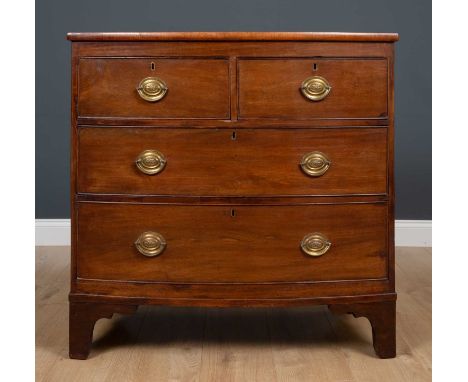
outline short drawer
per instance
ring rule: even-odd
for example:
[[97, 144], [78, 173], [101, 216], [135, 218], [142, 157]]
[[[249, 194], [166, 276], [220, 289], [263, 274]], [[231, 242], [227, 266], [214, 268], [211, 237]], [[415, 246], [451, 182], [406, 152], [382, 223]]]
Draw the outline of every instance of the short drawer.
[[224, 59], [207, 59], [123, 58], [83, 58], [79, 60], [78, 103], [78, 116], [83, 117], [150, 118], [204, 118], [227, 119], [230, 114], [228, 61]]
[[77, 276], [83, 279], [193, 283], [201, 282], [244, 283], [267, 282], [302, 282], [377, 279], [387, 279], [387, 204], [282, 206], [203, 206], [135, 205], [104, 203], [78, 203]]
[[388, 96], [388, 68], [386, 59], [241, 59], [238, 64], [239, 86], [239, 118], [313, 119], [318, 118], [335, 119], [372, 119], [387, 118], [388, 114], [387, 100]]
[[79, 129], [77, 188], [79, 193], [166, 195], [237, 196], [383, 194], [387, 193], [387, 130], [383, 128], [325, 129], [237, 129], [204, 129], [130, 128], [91, 127]]

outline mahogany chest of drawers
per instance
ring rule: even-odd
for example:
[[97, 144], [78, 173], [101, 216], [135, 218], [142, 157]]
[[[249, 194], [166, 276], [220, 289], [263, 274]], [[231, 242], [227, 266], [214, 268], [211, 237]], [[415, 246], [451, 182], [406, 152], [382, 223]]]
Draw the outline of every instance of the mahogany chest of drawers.
[[257, 307], [326, 304], [332, 311], [367, 317], [372, 325], [374, 348], [381, 358], [395, 357], [394, 191], [393, 182], [393, 70], [395, 34], [317, 33], [231, 33], [72, 33], [67, 36], [72, 42], [72, 131], [71, 138], [72, 258], [70, 304], [70, 358], [85, 359], [89, 353], [95, 321], [116, 313], [132, 313], [142, 304], [219, 307]]

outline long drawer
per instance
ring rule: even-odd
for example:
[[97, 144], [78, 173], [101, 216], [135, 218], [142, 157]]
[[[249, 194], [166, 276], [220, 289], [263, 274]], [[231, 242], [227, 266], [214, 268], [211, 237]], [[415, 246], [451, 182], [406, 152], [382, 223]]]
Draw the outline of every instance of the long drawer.
[[77, 188], [79, 193], [137, 194], [150, 195], [207, 195], [230, 196], [383, 194], [387, 191], [387, 130], [382, 128], [326, 129], [237, 129], [189, 129], [88, 127], [79, 129]]
[[182, 206], [99, 203], [78, 203], [77, 276], [84, 279], [193, 283], [216, 282], [226, 283], [293, 282], [377, 279], [387, 278], [387, 207], [385, 203], [363, 204], [288, 206]]

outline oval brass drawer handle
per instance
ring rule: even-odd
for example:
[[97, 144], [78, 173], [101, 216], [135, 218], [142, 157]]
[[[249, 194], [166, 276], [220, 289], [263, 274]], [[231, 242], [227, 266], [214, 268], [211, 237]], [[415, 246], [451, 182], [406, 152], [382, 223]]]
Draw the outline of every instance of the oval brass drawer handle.
[[329, 250], [331, 246], [331, 242], [327, 238], [327, 237], [320, 233], [310, 233], [303, 238], [301, 242], [301, 248], [304, 253], [310, 256], [316, 257], [325, 254]]
[[145, 256], [152, 257], [156, 256], [162, 253], [166, 247], [166, 242], [164, 237], [160, 233], [148, 231], [141, 234], [138, 238], [134, 244], [137, 249], [141, 254]]
[[160, 152], [156, 150], [146, 150], [139, 154], [138, 158], [136, 159], [135, 163], [138, 169], [142, 172], [148, 175], [154, 175], [162, 171], [166, 165], [167, 161], [164, 155]]
[[325, 78], [318, 76], [313, 76], [304, 80], [301, 85], [301, 91], [304, 96], [308, 99], [312, 101], [318, 101], [322, 100], [327, 97], [331, 90], [331, 86]]
[[322, 175], [330, 168], [331, 162], [326, 155], [321, 152], [317, 151], [313, 151], [306, 154], [302, 157], [300, 164], [302, 171], [306, 174], [313, 177], [317, 177]]
[[161, 100], [166, 94], [168, 90], [167, 86], [163, 80], [157, 77], [145, 77], [140, 83], [137, 88], [138, 93], [140, 97], [147, 101], [151, 102], [155, 102]]

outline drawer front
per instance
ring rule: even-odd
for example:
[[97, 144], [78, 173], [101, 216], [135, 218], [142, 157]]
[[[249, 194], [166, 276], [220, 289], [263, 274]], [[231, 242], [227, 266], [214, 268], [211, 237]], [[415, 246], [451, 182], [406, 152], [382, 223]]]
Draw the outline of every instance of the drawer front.
[[[386, 59], [243, 59], [238, 62], [239, 84], [239, 114], [241, 118], [269, 118], [288, 119], [341, 118], [358, 119], [386, 118], [388, 114], [387, 103], [388, 87], [388, 71]], [[309, 86], [306, 95], [326, 98], [319, 100], [311, 100], [300, 90], [303, 84]], [[322, 85], [327, 83], [331, 88], [329, 92]], [[312, 77], [318, 77], [326, 81], [322, 83], [320, 79]]]
[[[185, 206], [78, 203], [77, 276], [86, 279], [191, 283], [203, 282], [238, 283], [275, 282], [296, 282], [377, 279], [387, 278], [387, 204], [283, 206]], [[308, 255], [301, 248], [302, 239], [310, 233], [321, 233], [331, 245], [325, 253], [319, 256]], [[145, 247], [145, 240], [139, 242], [146, 250], [163, 247], [154, 244], [165, 242], [164, 250], [157, 256], [149, 257], [139, 252], [135, 243], [144, 232], [158, 233]], [[321, 248], [313, 245], [307, 250]]]
[[[82, 58], [79, 63], [79, 75], [78, 114], [81, 117], [161, 118], [211, 118], [224, 119], [229, 118], [230, 114], [228, 60], [222, 59], [173, 59], [151, 58], [138, 59], [102, 58]], [[160, 85], [160, 80], [168, 90], [151, 88], [152, 85]], [[153, 78], [151, 80], [141, 83], [146, 78]], [[154, 101], [153, 97], [162, 99]], [[144, 95], [151, 99], [143, 99]]]
[[[326, 129], [311, 130], [307, 129], [240, 129], [236, 131], [227, 129], [181, 129], [92, 127], [79, 129], [79, 138], [77, 186], [79, 193], [137, 194], [150, 195], [200, 195], [233, 196], [385, 194], [387, 187], [386, 161], [387, 157], [387, 132], [386, 128]], [[162, 155], [165, 166], [156, 174], [150, 175], [135, 163], [140, 157], [140, 163], [148, 150], [154, 150], [153, 161], [158, 159], [154, 155]], [[316, 165], [327, 161], [331, 162], [325, 166]]]

